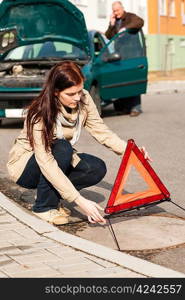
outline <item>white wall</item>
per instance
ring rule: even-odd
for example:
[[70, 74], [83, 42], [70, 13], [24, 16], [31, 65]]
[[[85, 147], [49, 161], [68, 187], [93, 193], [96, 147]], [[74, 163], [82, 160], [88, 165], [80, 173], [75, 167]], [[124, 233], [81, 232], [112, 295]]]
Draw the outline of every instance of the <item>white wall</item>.
[[83, 13], [85, 18], [86, 24], [88, 29], [95, 29], [103, 32], [107, 29], [109, 22], [111, 11], [111, 6], [112, 0], [101, 0], [104, 4], [105, 5], [105, 9], [103, 12], [104, 15], [106, 15], [106, 18], [105, 16], [101, 17], [98, 17], [98, 4], [100, 3], [99, 0], [71, 0], [71, 2], [77, 6]]
[[147, 6], [147, 2], [149, 1], [145, 0], [129, 0], [129, 1], [131, 4], [130, 11], [137, 14], [138, 15], [142, 18], [144, 19], [144, 25], [143, 29], [145, 33], [148, 33], [148, 21]]

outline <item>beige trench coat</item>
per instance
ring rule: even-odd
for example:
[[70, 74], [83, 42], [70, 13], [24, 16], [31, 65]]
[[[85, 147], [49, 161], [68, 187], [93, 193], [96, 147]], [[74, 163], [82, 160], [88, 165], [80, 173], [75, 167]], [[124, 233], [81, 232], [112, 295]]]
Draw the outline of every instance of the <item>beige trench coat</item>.
[[[46, 152], [42, 140], [42, 124], [40, 123], [35, 124], [33, 129], [34, 143], [34, 152], [31, 147], [27, 135], [26, 122], [24, 122], [24, 126], [20, 134], [16, 140], [9, 154], [9, 157], [7, 167], [11, 179], [15, 182], [19, 179], [28, 161], [31, 157], [34, 154], [41, 171], [46, 178], [54, 187], [58, 191], [62, 198], [70, 202], [76, 200], [80, 195], [71, 182], [59, 167], [51, 151]], [[80, 111], [79, 121], [84, 128], [101, 144], [104, 145], [119, 155], [124, 153], [126, 146], [126, 142], [121, 139], [106, 126], [99, 115], [95, 105], [89, 93], [84, 89], [84, 99], [85, 103], [84, 108]], [[73, 135], [74, 129], [70, 128], [63, 128], [63, 133], [66, 140], [70, 140]], [[75, 167], [80, 160], [79, 156], [74, 152], [72, 164]], [[54, 139], [56, 134], [54, 130]]]

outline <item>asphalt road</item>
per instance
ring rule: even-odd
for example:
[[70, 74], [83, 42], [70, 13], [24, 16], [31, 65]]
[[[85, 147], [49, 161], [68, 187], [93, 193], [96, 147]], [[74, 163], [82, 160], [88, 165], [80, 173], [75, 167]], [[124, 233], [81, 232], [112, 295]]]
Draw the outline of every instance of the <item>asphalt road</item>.
[[[185, 177], [185, 132], [184, 128], [185, 122], [184, 114], [185, 108], [184, 94], [174, 94], [170, 95], [144, 95], [142, 99], [143, 108], [143, 112], [139, 117], [131, 118], [127, 115], [116, 115], [111, 105], [104, 109], [103, 115], [104, 121], [108, 126], [122, 138], [126, 140], [133, 138], [138, 146], [144, 145], [153, 160], [151, 164], [154, 169], [171, 194], [172, 201], [185, 209], [185, 199], [184, 195], [185, 189], [184, 183]], [[96, 200], [103, 207], [105, 207], [121, 161], [119, 157], [95, 141], [87, 132], [83, 131], [81, 139], [76, 148], [81, 151], [96, 155], [103, 159], [106, 163], [108, 171], [103, 181], [96, 186], [82, 191], [82, 194], [89, 199]], [[23, 200], [23, 205], [30, 208], [33, 201], [33, 195], [34, 191], [30, 191], [19, 188], [9, 180], [5, 164], [7, 160], [9, 151], [14, 139], [19, 133], [22, 127], [22, 122], [14, 120], [4, 122], [0, 130], [0, 148], [1, 158], [0, 162], [1, 166], [0, 171], [0, 190], [16, 200]], [[154, 256], [147, 255], [140, 253], [134, 253], [137, 255], [166, 266], [185, 273], [185, 265], [182, 260], [179, 260], [179, 256], [184, 257], [185, 248], [183, 244], [182, 247], [172, 251], [170, 250], [164, 253], [160, 252]], [[181, 209], [170, 202], [165, 202], [147, 210], [147, 213], [158, 213], [162, 215], [171, 215], [185, 218], [185, 210]], [[140, 179], [133, 173], [134, 180], [128, 183], [129, 187], [140, 190], [141, 186]], [[79, 231], [83, 232], [83, 226], [68, 228], [68, 231], [73, 232], [80, 236], [84, 236]], [[80, 215], [77, 210], [77, 220]]]
[[[144, 145], [153, 160], [151, 164], [158, 175], [170, 192], [172, 200], [178, 204], [185, 207], [185, 201], [184, 196], [185, 188], [184, 184], [185, 178], [185, 129], [185, 120], [184, 115], [185, 107], [184, 94], [168, 95], [143, 96], [142, 100], [143, 108], [143, 113], [139, 117], [131, 118], [127, 115], [116, 115], [111, 105], [104, 108], [103, 117], [105, 123], [122, 138], [126, 140], [133, 138], [139, 147]], [[97, 143], [87, 132], [83, 131], [81, 140], [76, 147], [80, 151], [86, 152], [91, 154], [96, 155], [105, 160], [108, 170], [107, 174], [102, 184], [107, 186], [109, 193], [113, 182], [117, 173], [120, 162], [120, 158], [113, 153]], [[8, 177], [6, 166], [6, 162], [8, 158], [8, 153], [15, 139], [19, 133], [22, 127], [22, 122], [15, 120], [4, 121], [0, 129], [0, 151], [1, 155], [0, 166], [0, 177], [4, 178]], [[185, 212], [170, 203], [161, 204], [167, 211], [185, 218]], [[137, 189], [137, 182], [135, 184]]]

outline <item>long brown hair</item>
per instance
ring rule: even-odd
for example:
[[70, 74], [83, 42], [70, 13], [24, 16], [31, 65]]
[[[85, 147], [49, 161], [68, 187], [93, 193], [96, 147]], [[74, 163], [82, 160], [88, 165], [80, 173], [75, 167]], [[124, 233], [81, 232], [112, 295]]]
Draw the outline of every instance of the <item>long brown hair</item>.
[[79, 66], [75, 63], [71, 61], [64, 61], [57, 64], [51, 69], [49, 73], [43, 89], [37, 97], [32, 101], [27, 110], [27, 116], [26, 120], [27, 130], [27, 136], [30, 142], [30, 144], [34, 149], [33, 130], [33, 126], [41, 120], [43, 125], [42, 132], [42, 136], [43, 142], [45, 146], [46, 151], [49, 151], [53, 138], [53, 132], [56, 121], [57, 116], [60, 111], [61, 104], [59, 100], [55, 95], [55, 91], [62, 91], [73, 86], [79, 85], [84, 81], [84, 77]]

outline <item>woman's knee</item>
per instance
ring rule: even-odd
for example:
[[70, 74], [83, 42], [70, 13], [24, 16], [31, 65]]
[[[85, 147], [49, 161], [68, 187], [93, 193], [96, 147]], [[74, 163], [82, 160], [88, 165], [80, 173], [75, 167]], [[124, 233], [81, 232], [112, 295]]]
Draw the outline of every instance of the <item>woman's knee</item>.
[[94, 165], [91, 165], [91, 169], [89, 171], [89, 179], [92, 185], [94, 185], [100, 182], [104, 177], [106, 175], [107, 169], [105, 164], [104, 161], [98, 158], [96, 158], [96, 161]]
[[103, 179], [107, 172], [107, 170], [105, 162], [101, 159], [97, 158], [97, 160], [95, 166], [92, 168], [94, 169], [93, 172], [97, 176], [98, 180], [99, 181]]
[[88, 177], [89, 175], [91, 179], [94, 183], [95, 184], [102, 180], [103, 178], [106, 174], [107, 170], [105, 162], [101, 159], [91, 155], [84, 154], [83, 156], [82, 154], [84, 161], [85, 159], [86, 170], [84, 170]]

